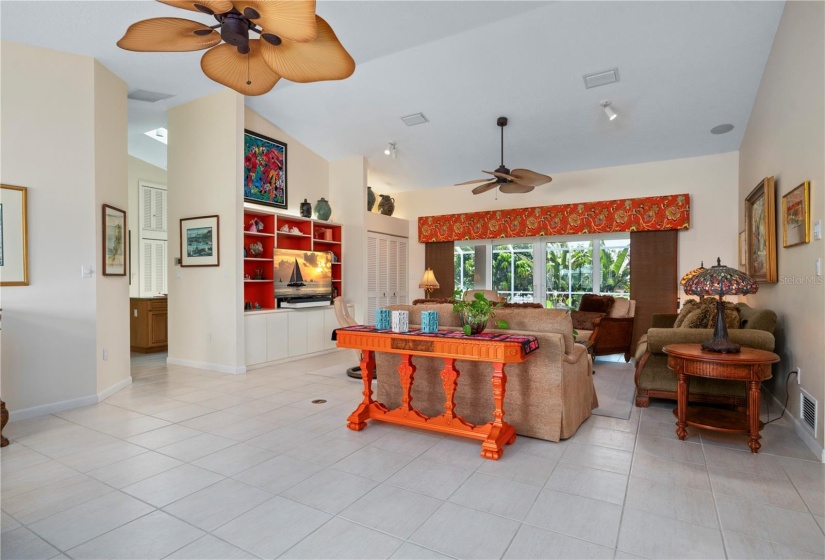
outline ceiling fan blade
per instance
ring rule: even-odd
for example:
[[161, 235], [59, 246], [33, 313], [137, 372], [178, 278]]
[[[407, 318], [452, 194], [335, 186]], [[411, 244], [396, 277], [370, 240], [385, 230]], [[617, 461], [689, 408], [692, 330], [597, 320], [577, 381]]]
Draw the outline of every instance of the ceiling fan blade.
[[233, 8], [231, 0], [200, 0], [196, 1], [178, 0], [158, 0], [159, 2], [179, 8], [185, 9], [202, 13], [210, 14], [214, 13], [221, 14], [228, 12]]
[[548, 183], [552, 181], [552, 177], [526, 169], [513, 169], [511, 174], [517, 182], [524, 185], [539, 186]]
[[206, 52], [201, 60], [201, 68], [209, 78], [247, 96], [261, 95], [271, 90], [280, 78], [264, 61], [261, 51], [260, 39], [249, 40], [250, 51], [248, 55], [238, 53], [237, 48], [225, 43], [215, 47]]
[[299, 42], [308, 42], [316, 38], [316, 0], [231, 0], [234, 7], [252, 22], [261, 27], [266, 32], [276, 35], [282, 39]]
[[280, 45], [273, 45], [266, 41], [261, 41], [264, 60], [279, 75], [293, 82], [305, 83], [326, 80], [340, 80], [349, 77], [355, 71], [355, 62], [338, 40], [334, 32], [327, 22], [316, 15], [317, 35], [313, 42], [299, 42], [283, 39]]
[[478, 183], [490, 181], [490, 179], [489, 178], [485, 178], [483, 179], [475, 180], [463, 182], [461, 183], [455, 184], [455, 186], [460, 186]]
[[503, 193], [514, 194], [523, 193], [527, 193], [534, 190], [534, 186], [520, 184], [518, 183], [507, 183], [501, 185], [500, 190]]
[[[220, 34], [206, 26], [194, 21], [178, 18], [154, 18], [140, 21], [130, 25], [123, 37], [117, 42], [118, 46], [126, 50], [142, 52], [171, 52], [194, 51], [208, 48], [218, 44], [221, 40]], [[196, 31], [205, 33], [197, 36]]]
[[514, 179], [516, 178], [511, 175], [506, 174], [495, 171], [482, 171], [484, 172], [492, 175], [498, 178], [505, 179], [511, 181], [516, 180]]
[[499, 184], [495, 181], [492, 181], [474, 188], [472, 191], [473, 194], [481, 194], [495, 188]]

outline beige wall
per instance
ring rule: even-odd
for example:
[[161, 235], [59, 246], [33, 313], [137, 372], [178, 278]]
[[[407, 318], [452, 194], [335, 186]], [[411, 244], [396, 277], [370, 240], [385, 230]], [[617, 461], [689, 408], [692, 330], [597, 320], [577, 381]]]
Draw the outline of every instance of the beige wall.
[[[527, 195], [496, 194], [491, 191], [481, 195], [471, 194], [472, 186], [455, 186], [423, 192], [413, 191], [396, 194], [395, 215], [410, 220], [410, 275], [420, 277], [424, 269], [424, 245], [417, 242], [417, 220], [419, 216], [536, 206], [685, 193], [691, 195], [691, 228], [679, 233], [678, 272], [679, 276], [699, 266], [702, 260], [708, 265], [720, 256], [724, 263], [736, 265], [738, 234], [736, 214], [738, 175], [738, 153], [726, 153], [715, 155], [557, 174], [549, 185], [538, 187]], [[411, 283], [411, 298], [423, 297], [423, 290], [416, 292], [418, 279]]]
[[[133, 251], [130, 256], [129, 274], [131, 278], [130, 291], [130, 297], [140, 297], [139, 269], [140, 243], [140, 229], [138, 221], [139, 215], [139, 182], [146, 182], [158, 185], [167, 186], [167, 171], [135, 157], [127, 155], [128, 161], [127, 173], [129, 219], [128, 224], [131, 235]], [[167, 228], [171, 225], [167, 222]]]
[[[781, 197], [806, 179], [811, 182], [811, 224], [825, 216], [825, 92], [825, 3], [791, 1], [786, 4], [740, 150], [740, 180], [737, 204], [740, 224], [744, 224], [743, 200], [764, 177], [774, 175], [776, 183], [778, 284], [761, 283], [759, 293], [747, 297], [750, 304], [775, 310], [779, 316], [777, 337], [778, 351], [782, 359], [767, 387], [784, 403], [786, 374], [795, 367], [802, 367], [801, 384], [819, 403], [817, 444], [820, 452], [823, 446], [823, 412], [825, 408], [825, 287], [822, 277], [814, 276], [816, 259], [825, 260], [825, 243], [819, 239], [804, 245], [782, 249]], [[800, 395], [796, 380], [791, 379], [789, 387], [788, 413], [798, 418]]]
[[[243, 96], [227, 89], [168, 110], [169, 143], [168, 148], [168, 294], [169, 362], [231, 373], [244, 372], [242, 250], [242, 150], [244, 119]], [[220, 267], [181, 267], [173, 264], [180, 255], [180, 218], [219, 215], [219, 235]]]
[[[252, 131], [269, 137], [287, 144], [287, 197], [288, 209], [276, 211], [299, 215], [299, 205], [305, 199], [313, 205], [322, 197], [329, 199], [330, 168], [327, 161], [282, 130], [250, 109], [245, 107], [244, 118], [244, 127]], [[332, 210], [331, 221], [341, 222], [341, 208], [330, 200]]]
[[[108, 204], [124, 210], [128, 209], [128, 192], [124, 185], [127, 174], [127, 84], [98, 62], [94, 62], [94, 120], [95, 208], [102, 208], [101, 204]], [[97, 392], [102, 393], [115, 390], [131, 382], [130, 361], [129, 287], [127, 276], [104, 276], [99, 268], [96, 277]], [[103, 242], [102, 211], [98, 211], [95, 227], [97, 262], [103, 263]], [[127, 212], [127, 226], [136, 215]], [[105, 349], [107, 359], [102, 358]]]
[[[125, 85], [92, 59], [4, 41], [0, 45], [0, 77], [2, 84], [0, 135], [0, 181], [28, 187], [28, 241], [30, 286], [2, 288], [3, 325], [2, 377], [3, 397], [14, 419], [19, 419], [98, 402], [98, 393], [128, 382], [128, 291], [126, 277], [101, 277], [101, 200], [125, 209], [125, 142], [126, 136]], [[108, 141], [122, 148], [123, 156], [116, 155], [105, 145]], [[95, 270], [91, 278], [81, 278], [81, 265]], [[105, 344], [110, 358], [105, 364], [97, 360]]]

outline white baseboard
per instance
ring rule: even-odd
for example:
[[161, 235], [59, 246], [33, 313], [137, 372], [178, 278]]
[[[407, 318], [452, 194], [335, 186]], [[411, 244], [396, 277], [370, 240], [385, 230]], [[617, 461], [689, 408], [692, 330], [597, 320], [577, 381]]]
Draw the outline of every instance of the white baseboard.
[[132, 384], [132, 377], [128, 375], [127, 377], [109, 387], [98, 393], [98, 402], [101, 402], [119, 391], [124, 388]]
[[[819, 457], [820, 462], [825, 463], [825, 451], [811, 434], [811, 432], [802, 425], [796, 416], [788, 411], [786, 411], [793, 425], [795, 434], [804, 442], [815, 455]], [[781, 412], [783, 408], [783, 404], [779, 402], [775, 395], [768, 391], [763, 391], [763, 395], [766, 392]]]
[[247, 369], [245, 366], [231, 366], [186, 360], [177, 358], [167, 357], [167, 364], [183, 366], [229, 374], [241, 374], [246, 373]]
[[42, 405], [11, 411], [9, 417], [10, 421], [20, 421], [80, 407], [93, 405], [98, 403], [98, 395], [94, 394], [86, 396], [59, 402]]
[[332, 353], [338, 351], [351, 351], [351, 349], [347, 349], [331, 348], [311, 353], [303, 354], [278, 360], [270, 361], [246, 366], [247, 371], [258, 369], [270, 366], [283, 364], [303, 359]]

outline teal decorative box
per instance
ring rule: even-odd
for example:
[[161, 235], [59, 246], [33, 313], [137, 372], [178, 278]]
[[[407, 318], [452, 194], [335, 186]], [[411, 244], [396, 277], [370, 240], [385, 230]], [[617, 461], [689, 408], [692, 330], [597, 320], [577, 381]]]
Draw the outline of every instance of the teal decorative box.
[[378, 330], [389, 330], [391, 327], [391, 313], [389, 309], [376, 309], [375, 328]]
[[438, 331], [438, 311], [422, 311], [421, 314], [421, 331], [428, 333], [433, 333]]

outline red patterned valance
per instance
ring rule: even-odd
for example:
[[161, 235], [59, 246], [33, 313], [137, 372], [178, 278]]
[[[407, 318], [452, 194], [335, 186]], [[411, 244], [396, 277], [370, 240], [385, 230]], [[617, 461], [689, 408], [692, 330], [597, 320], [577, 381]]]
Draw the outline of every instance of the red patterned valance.
[[422, 217], [418, 219], [418, 238], [421, 243], [433, 242], [577, 234], [688, 229], [690, 220], [690, 200], [688, 194], [674, 195], [570, 204]]

